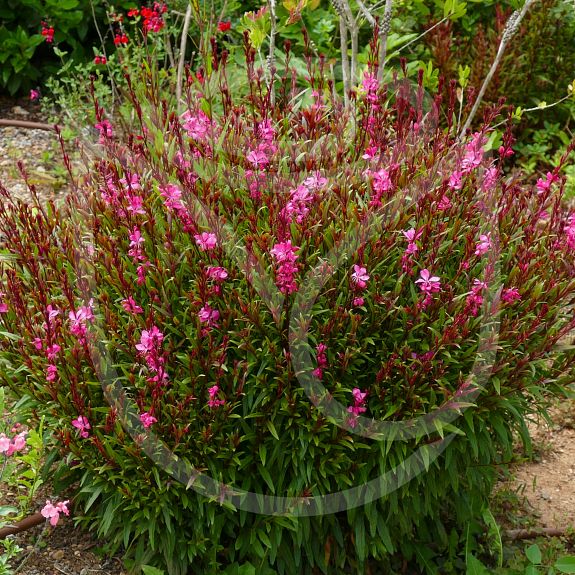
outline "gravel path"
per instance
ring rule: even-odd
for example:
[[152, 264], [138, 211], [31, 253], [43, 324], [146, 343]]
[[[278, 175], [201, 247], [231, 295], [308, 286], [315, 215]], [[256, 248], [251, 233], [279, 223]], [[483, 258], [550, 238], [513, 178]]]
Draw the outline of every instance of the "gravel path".
[[[35, 187], [41, 201], [58, 198], [63, 195], [66, 184], [66, 175], [61, 165], [59, 144], [55, 132], [49, 132], [45, 130], [0, 126], [0, 183], [10, 191], [13, 197], [27, 201], [31, 199], [31, 194], [16, 164], [21, 160], [27, 173], [29, 183]], [[46, 121], [41, 117], [39, 109], [24, 102], [14, 102], [0, 98], [0, 118], [30, 121]]]

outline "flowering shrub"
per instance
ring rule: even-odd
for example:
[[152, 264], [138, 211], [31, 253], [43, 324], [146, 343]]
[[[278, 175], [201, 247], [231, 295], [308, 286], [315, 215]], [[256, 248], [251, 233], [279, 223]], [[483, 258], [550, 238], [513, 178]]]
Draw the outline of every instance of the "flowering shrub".
[[311, 61], [309, 92], [297, 92], [289, 68], [276, 82], [276, 105], [248, 47], [248, 97], [234, 98], [226, 82], [226, 57], [215, 52], [204, 78], [188, 77], [187, 110], [179, 116], [159, 94], [155, 76], [130, 80], [132, 109], [139, 122], [125, 138], [97, 106], [98, 150], [63, 207], [18, 205], [1, 188], [0, 229], [6, 261], [2, 266], [1, 379], [17, 393], [31, 393], [59, 424], [53, 432], [71, 457], [81, 485], [76, 504], [85, 510], [79, 521], [126, 548], [135, 568], [149, 562], [174, 574], [219, 572], [244, 565], [275, 573], [358, 573], [374, 558], [386, 573], [409, 568], [448, 573], [458, 570], [468, 524], [486, 504], [497, 466], [509, 457], [515, 430], [528, 442], [524, 415], [544, 408], [544, 395], [568, 382], [573, 353], [554, 354], [556, 343], [573, 328], [575, 217], [563, 212], [556, 172], [540, 186], [525, 186], [502, 175], [502, 160], [512, 152], [508, 133], [497, 158], [486, 157], [487, 125], [461, 143], [437, 123], [441, 98], [424, 107], [424, 90], [399, 79], [391, 87], [379, 86], [370, 68], [347, 110]]

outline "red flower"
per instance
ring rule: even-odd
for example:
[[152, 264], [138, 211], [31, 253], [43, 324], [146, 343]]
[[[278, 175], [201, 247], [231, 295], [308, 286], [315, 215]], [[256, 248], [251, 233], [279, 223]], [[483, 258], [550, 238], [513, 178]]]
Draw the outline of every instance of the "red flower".
[[134, 17], [139, 15], [139, 9], [135, 8], [132, 9], [127, 12], [128, 17]]
[[128, 43], [128, 38], [126, 34], [116, 34], [114, 38], [114, 43], [116, 46], [125, 45]]
[[45, 38], [47, 43], [53, 43], [54, 29], [53, 27], [48, 25], [46, 22], [42, 21], [41, 23], [42, 27], [41, 33]]
[[220, 21], [219, 23], [218, 21], [217, 27], [220, 32], [225, 32], [231, 29], [231, 21], [223, 22], [225, 21]]
[[94, 59], [94, 63], [97, 65], [105, 65], [107, 62], [107, 60], [105, 56], [103, 56], [97, 55]]

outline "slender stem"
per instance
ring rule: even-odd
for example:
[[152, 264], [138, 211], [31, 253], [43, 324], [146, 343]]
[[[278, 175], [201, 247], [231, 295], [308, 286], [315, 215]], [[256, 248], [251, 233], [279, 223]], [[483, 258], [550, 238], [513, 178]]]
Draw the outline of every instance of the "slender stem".
[[[549, 105], [542, 106], [538, 106], [530, 108], [524, 109], [523, 108], [522, 113], [529, 113], [535, 111], [542, 111], [553, 107], [558, 105], [568, 99], [573, 97], [569, 94], [558, 100]], [[510, 120], [507, 118], [491, 127], [493, 129], [494, 129], [506, 123]]]
[[364, 16], [368, 22], [372, 27], [374, 29], [377, 23], [375, 19], [372, 15], [371, 13], [366, 7], [361, 0], [356, 0], [356, 4], [357, 4], [360, 11]]
[[275, 0], [269, 0], [268, 4], [270, 10], [271, 24], [268, 59], [269, 81], [270, 102], [273, 107], [275, 104], [275, 58], [274, 54], [275, 50], [275, 41], [277, 26], [276, 12], [275, 10], [276, 4]]
[[[94, 5], [92, 0], [90, 0], [90, 5], [94, 23], [99, 38], [101, 43], [102, 53], [108, 61], [108, 56], [105, 48], [105, 44], [103, 36], [100, 30], [96, 16], [95, 11]], [[113, 76], [110, 74], [109, 76], [112, 89], [112, 111], [115, 107], [115, 101], [117, 94], [117, 88], [114, 81]]]
[[506, 48], [509, 42], [519, 27], [520, 23], [532, 4], [538, 0], [526, 0], [522, 9], [513, 13], [508, 20], [496, 56], [476, 98], [471, 111], [464, 125], [459, 134], [458, 139], [460, 140], [464, 137], [472, 122], [479, 108], [485, 94], [486, 90], [496, 71], [500, 63]]
[[348, 0], [341, 0], [342, 12], [342, 16], [346, 21], [347, 27], [350, 33], [351, 39], [351, 51], [352, 49], [351, 58], [350, 83], [350, 89], [356, 80], [358, 53], [358, 42], [359, 28], [353, 14]]
[[342, 61], [342, 74], [344, 90], [344, 103], [346, 108], [348, 107], [349, 103], [350, 81], [349, 76], [349, 64], [347, 50], [348, 41], [347, 36], [347, 26], [344, 17], [340, 16], [339, 20], [340, 32], [341, 55]]
[[394, 55], [400, 52], [412, 44], [418, 41], [434, 29], [449, 19], [449, 16], [442, 19], [432, 26], [419, 35], [408, 42], [393, 52]]
[[192, 4], [189, 2], [185, 13], [184, 22], [180, 44], [180, 51], [178, 60], [178, 64], [176, 84], [176, 100], [178, 108], [180, 107], [180, 103], [182, 92], [182, 85], [187, 39], [192, 13]]

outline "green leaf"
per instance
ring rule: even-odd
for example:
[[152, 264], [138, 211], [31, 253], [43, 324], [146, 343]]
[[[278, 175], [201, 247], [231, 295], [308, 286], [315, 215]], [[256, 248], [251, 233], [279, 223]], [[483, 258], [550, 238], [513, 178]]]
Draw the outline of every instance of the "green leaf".
[[272, 435], [276, 440], [279, 440], [279, 436], [271, 420], [266, 423], [268, 429]]
[[497, 564], [501, 569], [503, 560], [503, 547], [500, 530], [498, 525], [490, 509], [488, 508], [483, 511], [482, 516], [484, 521], [488, 527], [488, 532], [494, 551], [497, 555]]
[[0, 517], [4, 517], [11, 514], [17, 514], [19, 513], [19, 509], [13, 506], [0, 506]]
[[560, 558], [555, 562], [554, 566], [558, 571], [562, 573], [571, 574], [575, 573], [575, 556], [565, 556]]
[[525, 553], [528, 559], [532, 564], [537, 565], [541, 565], [542, 556], [540, 548], [537, 544], [533, 544], [526, 549]]
[[142, 573], [145, 575], [165, 575], [164, 571], [155, 567], [148, 565], [142, 565]]
[[467, 555], [466, 575], [489, 575], [489, 572], [485, 566], [475, 557], [471, 554]]

